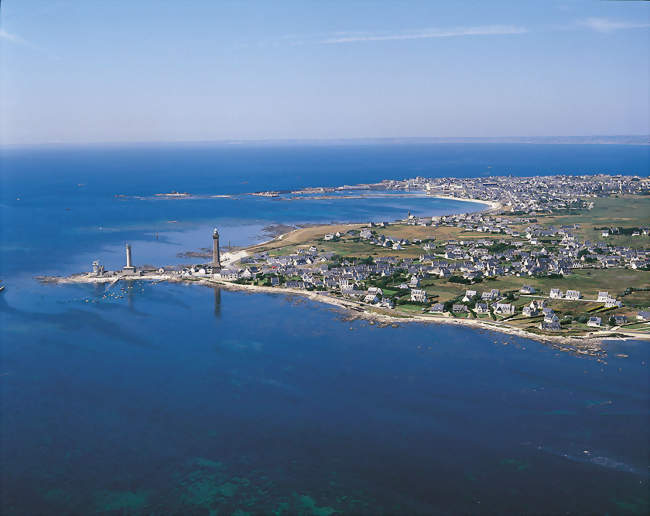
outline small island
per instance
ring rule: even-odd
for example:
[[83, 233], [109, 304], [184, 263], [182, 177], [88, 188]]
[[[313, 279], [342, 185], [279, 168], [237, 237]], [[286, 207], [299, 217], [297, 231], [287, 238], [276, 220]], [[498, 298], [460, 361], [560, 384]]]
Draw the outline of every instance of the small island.
[[[399, 190], [485, 204], [485, 210], [470, 213], [432, 217], [405, 216], [402, 220], [303, 227], [279, 234], [269, 241], [221, 255], [217, 230], [213, 234], [212, 262], [180, 267], [133, 267], [130, 248], [127, 244], [126, 266], [120, 271], [107, 271], [96, 261], [91, 272], [65, 277], [45, 277], [43, 281], [63, 283], [101, 283], [140, 280], [188, 282], [256, 292], [285, 292], [338, 306], [381, 325], [408, 322], [459, 324], [519, 335], [551, 343], [560, 349], [604, 358], [603, 339], [650, 339], [650, 180], [633, 176], [596, 175], [588, 176], [491, 177], [487, 178], [417, 178], [366, 185], [305, 189], [291, 194], [320, 194], [341, 191]], [[253, 195], [273, 197], [279, 192], [257, 192]], [[184, 256], [207, 256], [190, 252]]]

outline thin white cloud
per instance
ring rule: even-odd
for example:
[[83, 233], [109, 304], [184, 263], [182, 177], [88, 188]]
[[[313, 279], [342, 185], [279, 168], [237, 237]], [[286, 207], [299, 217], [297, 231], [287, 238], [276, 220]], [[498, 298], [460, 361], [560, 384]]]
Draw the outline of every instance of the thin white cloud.
[[27, 44], [27, 42], [22, 38], [14, 34], [8, 32], [3, 29], [0, 29], [0, 40], [3, 40], [18, 44]]
[[319, 43], [328, 44], [341, 44], [362, 42], [385, 41], [409, 40], [472, 36], [507, 35], [527, 33], [527, 29], [519, 26], [505, 25], [487, 25], [489, 26], [461, 27], [448, 29], [432, 28], [415, 31], [404, 32], [388, 34], [368, 33], [362, 33], [340, 36], [336, 36], [324, 39]]
[[16, 41], [18, 40], [17, 36], [11, 34], [5, 31], [4, 29], [0, 29], [0, 39], [3, 39], [11, 41]]
[[606, 33], [620, 30], [631, 29], [646, 28], [650, 27], [650, 23], [643, 23], [613, 20], [606, 18], [599, 18], [591, 17], [593, 18], [588, 18], [579, 22], [578, 24], [599, 32]]
[[16, 34], [10, 33], [5, 30], [0, 28], [0, 42], [6, 41], [16, 45], [22, 48], [28, 49], [38, 55], [57, 61], [61, 58], [49, 50], [24, 39]]

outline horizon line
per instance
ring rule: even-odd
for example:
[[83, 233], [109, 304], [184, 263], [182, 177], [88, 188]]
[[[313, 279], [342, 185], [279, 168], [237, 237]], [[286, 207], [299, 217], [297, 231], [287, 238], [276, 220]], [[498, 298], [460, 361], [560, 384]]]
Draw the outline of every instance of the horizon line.
[[[239, 145], [306, 144], [342, 144], [349, 143], [370, 144], [374, 143], [378, 144], [439, 143], [508, 143], [533, 144], [537, 143], [556, 144], [601, 144], [650, 145], [650, 133], [646, 134], [621, 134], [605, 135], [601, 134], [583, 135], [510, 136], [420, 136], [376, 137], [338, 137], [316, 138], [239, 138], [168, 140], [126, 140], [84, 141], [73, 142], [63, 141], [35, 142], [0, 143], [0, 149], [20, 147], [87, 146], [107, 146], [168, 145], [191, 144]], [[633, 141], [618, 141], [625, 139]]]

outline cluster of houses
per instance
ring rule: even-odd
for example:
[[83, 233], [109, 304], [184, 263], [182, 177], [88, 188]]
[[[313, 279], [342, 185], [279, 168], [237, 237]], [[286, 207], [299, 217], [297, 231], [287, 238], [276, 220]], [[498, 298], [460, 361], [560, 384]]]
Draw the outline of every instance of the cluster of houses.
[[[563, 299], [575, 301], [583, 298], [579, 290], [567, 290], [563, 293], [559, 288], [552, 288], [549, 293], [549, 297], [552, 299]], [[618, 300], [605, 291], [599, 291], [596, 299], [588, 301], [595, 301], [604, 303], [606, 308], [614, 308], [622, 306], [622, 302]]]
[[506, 275], [525, 276], [544, 276], [552, 274], [569, 275], [574, 269], [595, 268], [628, 267], [634, 269], [647, 268], [650, 264], [650, 251], [641, 249], [606, 249], [592, 249], [588, 243], [575, 246], [559, 242], [553, 245], [536, 244], [526, 240], [504, 240], [475, 239], [462, 241], [449, 240], [446, 244], [436, 247], [429, 244], [422, 245], [424, 253], [420, 257], [421, 262], [430, 262], [435, 266], [462, 273], [466, 279], [474, 279], [486, 276], [502, 276]]
[[[635, 270], [650, 267], [650, 249], [638, 249], [601, 242], [580, 241], [573, 233], [578, 225], [544, 228], [536, 224], [529, 225], [520, 231], [513, 229], [513, 218], [495, 217], [468, 214], [442, 217], [431, 223], [435, 226], [445, 226], [458, 227], [468, 231], [489, 232], [510, 235], [507, 239], [477, 239], [461, 241], [449, 240], [442, 250], [429, 242], [423, 250], [439, 249], [437, 256], [452, 260], [493, 261], [493, 267], [504, 263], [494, 263], [494, 259], [506, 263], [515, 271], [521, 274], [534, 275], [553, 273], [568, 274], [572, 269], [595, 268], [628, 267]], [[508, 248], [496, 254], [485, 249], [496, 242]], [[484, 225], [486, 221], [480, 219], [494, 219], [494, 224]]]
[[[377, 279], [398, 274], [410, 276], [408, 280], [392, 287], [400, 291], [399, 297], [406, 298], [409, 302], [423, 305], [423, 311], [442, 314], [447, 312], [457, 315], [467, 314], [471, 311], [478, 315], [487, 315], [507, 318], [519, 314], [528, 318], [544, 317], [539, 323], [540, 330], [559, 331], [561, 327], [559, 318], [552, 308], [547, 306], [547, 299], [541, 297], [534, 287], [525, 284], [519, 291], [520, 296], [530, 296], [531, 301], [523, 306], [519, 312], [514, 304], [505, 300], [499, 289], [487, 289], [480, 292], [474, 289], [466, 289], [463, 297], [452, 304], [436, 302], [431, 305], [427, 291], [420, 285], [426, 274], [436, 274], [436, 268], [413, 259], [399, 259], [395, 257], [378, 257], [372, 260], [340, 260], [335, 266], [332, 261], [335, 256], [330, 252], [319, 252], [315, 246], [286, 256], [271, 256], [267, 253], [260, 253], [242, 260], [242, 267], [221, 269], [201, 265], [184, 268], [174, 272], [184, 278], [194, 278], [210, 277], [227, 281], [249, 281], [262, 277], [270, 278], [270, 286], [281, 286], [289, 288], [329, 291], [367, 304], [389, 309], [395, 308], [395, 296], [385, 295], [382, 288], [375, 286], [363, 287]], [[605, 308], [621, 307], [622, 303], [605, 291], [598, 292], [596, 299], [585, 299], [580, 291], [568, 289], [564, 292], [558, 288], [551, 288], [548, 295], [548, 300], [591, 301], [603, 303]], [[591, 315], [586, 324], [590, 327], [601, 327], [604, 323], [598, 315]], [[627, 322], [626, 316], [615, 315], [607, 322], [619, 325]], [[650, 321], [650, 312], [640, 311], [636, 318], [641, 321]], [[171, 270], [159, 269], [157, 273], [171, 273]]]
[[585, 176], [562, 175], [525, 177], [503, 176], [468, 178], [427, 178], [419, 177], [400, 181], [390, 180], [382, 182], [383, 188], [398, 190], [422, 190], [431, 195], [440, 195], [494, 202], [509, 207], [514, 211], [529, 214], [537, 214], [582, 207], [590, 197], [604, 197], [613, 195], [636, 194], [647, 192], [650, 180], [637, 176], [609, 175], [598, 174]]
[[[359, 237], [371, 244], [381, 247], [396, 250], [400, 250], [412, 244], [420, 244], [421, 240], [415, 240], [411, 243], [408, 239], [392, 236], [376, 233], [370, 229], [373, 227], [386, 227], [390, 225], [387, 223], [381, 223], [381, 226], [374, 223], [370, 223], [368, 228], [361, 229], [359, 233]], [[411, 217], [409, 214], [409, 220]]]
[[[506, 235], [525, 238], [528, 244], [546, 248], [549, 260], [555, 261], [555, 268], [614, 267], [647, 268], [650, 264], [650, 252], [597, 242], [580, 242], [574, 233], [578, 226], [544, 227], [534, 222], [536, 215], [561, 212], [571, 209], [594, 207], [589, 198], [628, 194], [642, 194], [650, 192], [650, 179], [636, 176], [613, 176], [609, 175], [569, 176], [522, 177], [502, 176], [483, 178], [423, 178], [383, 181], [382, 186], [388, 189], [423, 190], [432, 195], [442, 195], [495, 202], [511, 210], [508, 217], [482, 212], [435, 217], [430, 221], [423, 218], [410, 218], [408, 223], [421, 225], [450, 226], [472, 231]], [[641, 237], [650, 237], [650, 228], [635, 228], [630, 236]], [[619, 233], [622, 228], [608, 228], [600, 234], [606, 237]], [[548, 247], [558, 247], [552, 250]]]
[[[508, 242], [517, 247], [533, 247], [538, 248], [542, 256], [551, 261], [558, 267], [573, 268], [602, 268], [626, 266], [635, 269], [646, 267], [650, 264], [650, 252], [645, 249], [636, 249], [607, 242], [597, 241], [580, 241], [576, 236], [574, 231], [580, 228], [578, 224], [546, 227], [532, 222], [528, 219], [515, 216], [507, 217], [482, 214], [460, 214], [433, 218], [430, 222], [425, 219], [414, 219], [418, 225], [430, 225], [434, 227], [456, 227], [467, 231], [506, 235], [509, 237]], [[638, 235], [645, 237], [650, 236], [650, 228], [639, 228]], [[457, 254], [463, 251], [458, 249]]]
[[650, 181], [647, 177], [620, 175], [595, 174], [578, 176], [571, 175], [533, 176], [526, 177], [502, 176], [459, 178], [448, 177], [440, 178], [417, 177], [400, 180], [385, 180], [379, 183], [334, 187], [308, 188], [291, 193], [323, 193], [364, 189], [418, 191], [434, 196], [447, 196], [464, 199], [499, 203], [515, 212], [532, 215], [589, 206], [589, 198], [604, 197], [615, 195], [636, 195], [646, 193], [650, 186]]
[[[396, 223], [437, 227], [450, 226], [470, 231], [502, 236], [486, 238], [410, 240], [390, 235], [393, 222], [370, 223], [363, 229], [325, 234], [321, 242], [335, 242], [341, 239], [352, 239], [397, 251], [407, 248], [421, 250], [418, 258], [402, 257], [399, 252], [391, 256], [377, 256], [365, 260], [341, 258], [314, 245], [280, 256], [262, 252], [242, 259], [237, 265], [221, 269], [207, 265], [196, 265], [172, 272], [184, 278], [211, 277], [226, 281], [253, 281], [259, 279], [272, 286], [330, 292], [383, 308], [394, 308], [396, 301], [423, 304], [423, 309], [435, 313], [464, 314], [470, 312], [507, 318], [518, 314], [515, 305], [505, 300], [498, 289], [475, 290], [470, 287], [459, 302], [430, 304], [427, 292], [420, 284], [427, 278], [445, 278], [474, 287], [484, 279], [502, 276], [532, 277], [567, 276], [577, 269], [621, 267], [645, 269], [650, 267], [650, 249], [634, 249], [603, 242], [580, 241], [576, 236], [577, 225], [543, 226], [537, 223], [536, 215], [577, 208], [590, 208], [590, 198], [620, 194], [638, 194], [649, 191], [648, 178], [597, 175], [593, 176], [502, 177], [476, 178], [418, 178], [399, 181], [386, 181], [374, 186], [386, 189], [423, 190], [432, 195], [442, 195], [495, 202], [512, 209], [507, 216], [484, 212], [425, 218], [411, 215]], [[560, 320], [544, 299], [537, 297], [534, 287], [524, 286], [519, 295], [531, 295], [531, 302], [520, 309], [522, 317], [543, 317], [539, 324], [541, 329], [555, 331], [560, 330]], [[550, 299], [578, 301], [585, 300], [578, 290], [552, 288], [549, 294]], [[607, 292], [599, 292], [596, 300], [608, 308], [621, 307], [621, 302]], [[604, 322], [594, 314], [586, 323], [598, 328]], [[399, 295], [384, 295], [389, 276], [392, 290], [399, 289]], [[92, 267], [95, 275], [106, 274], [97, 263]], [[640, 311], [638, 320], [650, 320], [650, 314]], [[640, 238], [650, 233], [646, 228], [638, 228]], [[396, 286], [392, 278], [398, 278], [402, 283]], [[607, 234], [615, 234], [615, 228], [609, 228]]]
[[[284, 286], [290, 288], [327, 291], [385, 308], [395, 308], [394, 296], [384, 296], [381, 287], [366, 286], [379, 279], [399, 274], [411, 279], [398, 285], [399, 290], [408, 292], [408, 300], [412, 303], [425, 304], [429, 302], [426, 290], [420, 287], [421, 281], [428, 277], [460, 277], [473, 283], [483, 278], [504, 275], [529, 276], [554, 273], [569, 274], [574, 265], [554, 260], [544, 248], [535, 249], [523, 242], [487, 239], [476, 239], [464, 241], [449, 241], [436, 247], [433, 240], [421, 245], [423, 254], [417, 259], [394, 256], [384, 256], [363, 260], [337, 258], [333, 252], [320, 250], [315, 246], [300, 249], [291, 254], [279, 256], [261, 253], [242, 259], [238, 268], [213, 269], [209, 266], [196, 266], [183, 269], [180, 274], [185, 277], [211, 276], [226, 281], [251, 281], [262, 277], [267, 278], [271, 286]], [[506, 317], [515, 315], [517, 311], [514, 305], [503, 301], [497, 288], [480, 293], [468, 288], [462, 301], [450, 307], [437, 302], [430, 307], [430, 312], [439, 313], [447, 311], [458, 314], [468, 313], [470, 303], [475, 314], [490, 314]], [[526, 317], [545, 316], [539, 327], [546, 330], [560, 330], [558, 318], [544, 301], [535, 299], [520, 312]], [[579, 291], [569, 289], [564, 292], [557, 287], [549, 291], [549, 298], [573, 301], [585, 300]], [[337, 238], [348, 237], [381, 240], [371, 226], [360, 231], [353, 230], [346, 234], [338, 234]], [[622, 303], [607, 292], [599, 292], [597, 299], [584, 301], [601, 301], [607, 308], [621, 307]], [[531, 286], [523, 286], [519, 293], [523, 295], [534, 295], [537, 291]], [[589, 327], [602, 324], [596, 317], [589, 320]]]

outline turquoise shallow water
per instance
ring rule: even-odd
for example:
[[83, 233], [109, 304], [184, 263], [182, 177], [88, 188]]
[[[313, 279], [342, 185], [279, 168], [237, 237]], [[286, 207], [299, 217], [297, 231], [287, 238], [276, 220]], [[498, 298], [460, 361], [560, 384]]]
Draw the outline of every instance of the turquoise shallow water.
[[[421, 213], [455, 208], [429, 199], [398, 200], [390, 207], [372, 200], [323, 203], [238, 200], [236, 212], [224, 201], [116, 201], [112, 194], [126, 187], [120, 176], [99, 176], [89, 195], [77, 193], [81, 175], [93, 178], [81, 156], [24, 155], [10, 165], [23, 179], [3, 177], [2, 206], [2, 273], [9, 287], [0, 298], [0, 484], [3, 514], [271, 514], [285, 514], [578, 513], [645, 514], [648, 506], [648, 346], [640, 342], [610, 342], [608, 365], [560, 352], [533, 341], [464, 328], [403, 324], [396, 328], [378, 328], [320, 304], [281, 295], [236, 293], [195, 286], [137, 283], [112, 287], [39, 285], [31, 277], [38, 272], [68, 273], [87, 266], [94, 257], [120, 265], [124, 239], [133, 241], [136, 261], [161, 256], [172, 262], [178, 252], [201, 247], [204, 233], [217, 221], [237, 244], [263, 237], [259, 230], [268, 223], [325, 220], [336, 210], [336, 220], [388, 218], [409, 208]], [[362, 153], [342, 159], [333, 151], [314, 161], [344, 168], [335, 183], [354, 182], [382, 173], [385, 158]], [[177, 190], [199, 191], [204, 181], [200, 166], [190, 174], [159, 172]], [[106, 153], [101, 168], [127, 169], [128, 159]], [[344, 167], [355, 159], [371, 171], [361, 178]], [[59, 192], [43, 178], [45, 165], [58, 174]], [[221, 182], [233, 191], [259, 190], [249, 177], [247, 185]], [[287, 157], [266, 158], [267, 169], [277, 170]], [[426, 169], [429, 154], [407, 157]], [[132, 193], [141, 193], [147, 182], [136, 176]], [[468, 163], [482, 158], [468, 151]], [[169, 231], [167, 220], [178, 219]], [[98, 233], [100, 224], [112, 231]]]

